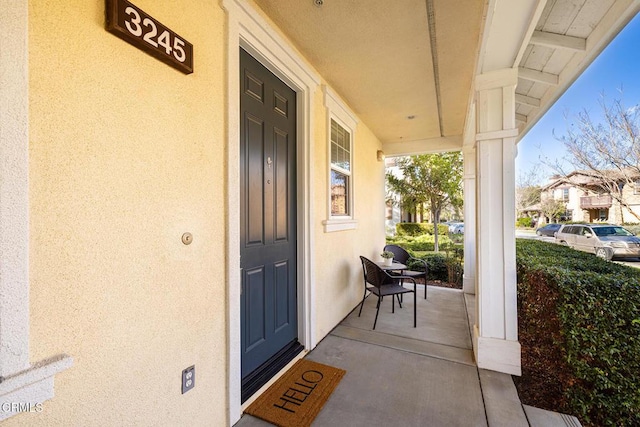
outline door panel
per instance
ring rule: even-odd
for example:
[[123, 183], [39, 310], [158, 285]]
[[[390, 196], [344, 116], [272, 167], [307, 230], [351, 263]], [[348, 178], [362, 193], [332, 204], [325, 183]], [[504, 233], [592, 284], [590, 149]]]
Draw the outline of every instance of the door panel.
[[264, 175], [263, 165], [264, 125], [263, 121], [252, 115], [246, 114], [244, 123], [246, 140], [242, 141], [247, 145], [244, 150], [246, 157], [246, 199], [246, 222], [244, 226], [247, 231], [245, 246], [263, 245], [265, 236], [264, 221], [263, 179]]
[[245, 271], [245, 300], [247, 304], [246, 327], [247, 334], [246, 339], [246, 346], [248, 352], [265, 340], [264, 321], [263, 323], [265, 302], [265, 285], [264, 268], [261, 266], [254, 269]]
[[241, 311], [241, 358], [243, 389], [245, 378], [256, 376], [292, 343], [297, 343], [296, 222], [296, 151], [295, 92], [287, 86], [247, 53], [241, 50], [241, 133], [240, 150], [241, 210], [240, 214], [242, 286]]

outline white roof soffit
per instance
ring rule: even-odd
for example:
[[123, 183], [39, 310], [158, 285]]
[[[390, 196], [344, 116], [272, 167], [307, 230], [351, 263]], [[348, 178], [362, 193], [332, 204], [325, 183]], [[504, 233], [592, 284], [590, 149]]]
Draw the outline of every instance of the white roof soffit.
[[[518, 68], [518, 84], [516, 88], [516, 120], [520, 131], [519, 138], [524, 136], [624, 27], [640, 11], [640, 0], [488, 0], [480, 50], [477, 65], [477, 75], [506, 68]], [[475, 142], [472, 108], [475, 93], [471, 93], [464, 140], [467, 145]]]
[[518, 84], [516, 88], [516, 118], [520, 131], [519, 139], [523, 137], [536, 123], [640, 10], [640, 2], [636, 0], [546, 0], [538, 2], [544, 5], [534, 29], [521, 50], [523, 54], [514, 65], [518, 67]]

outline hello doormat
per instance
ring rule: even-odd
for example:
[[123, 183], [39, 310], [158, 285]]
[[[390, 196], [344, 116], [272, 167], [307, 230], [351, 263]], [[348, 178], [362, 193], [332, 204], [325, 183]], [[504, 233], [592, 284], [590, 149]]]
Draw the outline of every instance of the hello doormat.
[[327, 400], [347, 371], [304, 359], [301, 359], [254, 402], [249, 406], [245, 412], [281, 427], [302, 427], [309, 426], [323, 407]]

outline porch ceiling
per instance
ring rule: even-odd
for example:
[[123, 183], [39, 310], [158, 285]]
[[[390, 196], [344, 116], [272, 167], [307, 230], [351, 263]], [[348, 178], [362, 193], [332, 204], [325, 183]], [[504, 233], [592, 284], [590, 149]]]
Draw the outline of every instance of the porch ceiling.
[[[383, 0], [322, 0], [322, 6], [315, 6], [316, 0], [254, 0], [383, 143], [385, 151], [392, 155], [461, 149], [470, 103], [474, 101], [473, 85], [475, 75], [501, 68], [518, 67], [516, 118], [522, 135], [528, 131], [637, 12], [640, 8], [640, 2], [633, 0], [405, 0], [398, 2]], [[466, 137], [465, 143], [473, 143], [473, 138]]]

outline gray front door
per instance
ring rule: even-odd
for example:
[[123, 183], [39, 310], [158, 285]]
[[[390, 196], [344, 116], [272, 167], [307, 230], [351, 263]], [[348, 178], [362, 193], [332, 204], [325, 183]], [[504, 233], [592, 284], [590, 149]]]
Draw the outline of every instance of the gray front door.
[[241, 186], [240, 203], [242, 288], [241, 305], [241, 361], [243, 385], [243, 401], [292, 358], [291, 353], [298, 353], [301, 348], [297, 340], [296, 227], [296, 93], [241, 48], [240, 75], [241, 90], [240, 171]]

